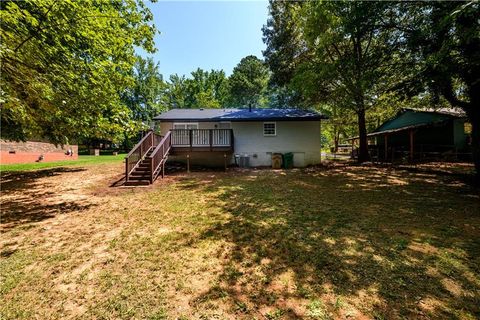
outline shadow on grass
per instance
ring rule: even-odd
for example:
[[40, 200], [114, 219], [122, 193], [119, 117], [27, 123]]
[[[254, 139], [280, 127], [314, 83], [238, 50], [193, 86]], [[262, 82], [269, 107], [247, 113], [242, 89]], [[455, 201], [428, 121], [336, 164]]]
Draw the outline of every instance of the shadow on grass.
[[[1, 206], [1, 226], [4, 230], [45, 220], [53, 217], [58, 214], [64, 214], [76, 211], [88, 209], [91, 205], [75, 201], [58, 201], [53, 203], [47, 200], [51, 197], [57, 195], [54, 185], [48, 186], [43, 185], [39, 187], [37, 185], [38, 180], [47, 177], [53, 177], [67, 173], [79, 172], [86, 170], [81, 168], [61, 168], [56, 168], [26, 172], [15, 172], [2, 174], [1, 181], [2, 202]], [[67, 175], [64, 179], [68, 179]]]
[[[480, 281], [478, 229], [470, 228], [480, 221], [480, 197], [459, 181], [434, 174], [372, 168], [343, 168], [306, 172], [259, 172], [235, 177], [221, 176], [212, 183], [206, 184], [188, 178], [181, 183], [181, 188], [215, 194], [217, 199], [214, 204], [230, 214], [230, 219], [213, 226], [201, 235], [199, 241], [206, 239], [227, 241], [230, 245], [218, 283], [196, 299], [199, 303], [224, 298], [225, 294], [232, 299], [235, 312], [251, 315], [259, 310], [277, 310], [266, 314], [267, 318], [299, 318], [309, 315], [313, 318], [328, 319], [332, 314], [336, 317], [358, 317], [363, 316], [388, 319], [408, 317], [422, 318], [445, 318], [480, 317]], [[292, 301], [303, 302], [304, 308], [292, 307]], [[313, 306], [321, 310], [312, 311]]]

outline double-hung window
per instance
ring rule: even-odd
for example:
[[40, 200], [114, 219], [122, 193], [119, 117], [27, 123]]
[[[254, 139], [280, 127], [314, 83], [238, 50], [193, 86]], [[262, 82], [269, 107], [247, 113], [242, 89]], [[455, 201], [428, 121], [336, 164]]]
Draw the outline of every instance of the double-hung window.
[[264, 122], [263, 125], [263, 135], [266, 136], [276, 136], [276, 122]]

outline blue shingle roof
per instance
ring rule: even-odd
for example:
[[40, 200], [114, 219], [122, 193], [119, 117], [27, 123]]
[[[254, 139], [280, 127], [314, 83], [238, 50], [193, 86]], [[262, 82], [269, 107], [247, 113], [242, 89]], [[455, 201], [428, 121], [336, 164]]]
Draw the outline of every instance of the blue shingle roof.
[[304, 110], [300, 109], [265, 109], [253, 109], [250, 111], [247, 109], [172, 109], [153, 118], [154, 120], [167, 121], [268, 121], [266, 120], [275, 121], [302, 121], [327, 119], [327, 117], [315, 111]]

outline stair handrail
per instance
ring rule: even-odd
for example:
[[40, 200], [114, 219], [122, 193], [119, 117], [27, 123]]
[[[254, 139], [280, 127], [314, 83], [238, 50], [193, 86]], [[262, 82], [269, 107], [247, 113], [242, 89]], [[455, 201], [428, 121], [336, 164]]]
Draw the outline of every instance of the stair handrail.
[[155, 178], [155, 173], [158, 169], [162, 163], [162, 160], [164, 160], [170, 149], [171, 145], [171, 133], [172, 132], [168, 131], [148, 157], [151, 159], [151, 166], [150, 179], [152, 183]]
[[[149, 131], [132, 149], [125, 158], [125, 164], [126, 162], [125, 171], [125, 178], [127, 182], [129, 180], [129, 176], [132, 172], [137, 166], [143, 158], [146, 153], [152, 148], [153, 144], [153, 130], [149, 130]], [[136, 156], [136, 159], [132, 156]]]

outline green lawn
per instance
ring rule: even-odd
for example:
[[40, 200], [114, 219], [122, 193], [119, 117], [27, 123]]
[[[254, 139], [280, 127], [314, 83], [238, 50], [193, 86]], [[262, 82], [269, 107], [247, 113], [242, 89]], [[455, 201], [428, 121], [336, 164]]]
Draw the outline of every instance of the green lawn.
[[26, 171], [42, 169], [48, 168], [61, 167], [80, 166], [89, 165], [102, 164], [122, 161], [125, 158], [126, 154], [120, 154], [115, 156], [113, 155], [104, 155], [98, 156], [84, 155], [80, 155], [77, 160], [70, 160], [51, 162], [26, 163], [18, 164], [4, 164], [0, 165], [0, 171], [4, 172], [19, 171]]
[[480, 319], [480, 192], [466, 184], [462, 172], [471, 171], [472, 166], [464, 166], [457, 170], [439, 165], [398, 169], [382, 167], [344, 166], [290, 171], [254, 170], [171, 174], [147, 188], [116, 188], [108, 187], [123, 174], [121, 162], [109, 165], [52, 169], [6, 174], [2, 184], [2, 231], [0, 235], [0, 313], [3, 319], [59, 319], [70, 318], [93, 319], [445, 319]]

